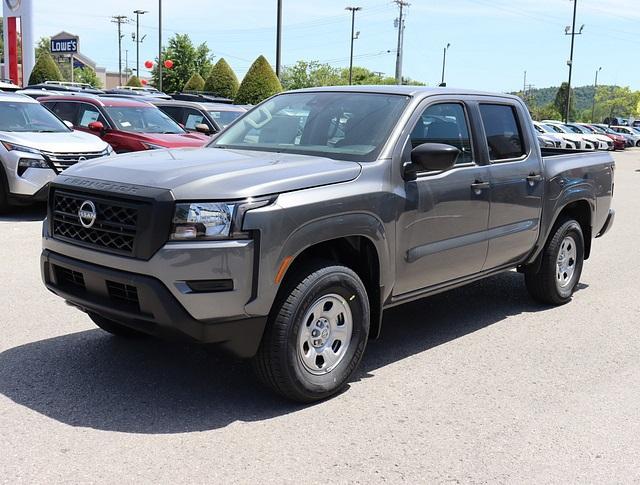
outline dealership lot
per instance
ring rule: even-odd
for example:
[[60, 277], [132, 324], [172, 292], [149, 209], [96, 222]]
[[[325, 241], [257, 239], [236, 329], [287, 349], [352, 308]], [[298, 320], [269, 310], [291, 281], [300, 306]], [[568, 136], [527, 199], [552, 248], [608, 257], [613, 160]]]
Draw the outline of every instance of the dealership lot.
[[174, 482], [261, 483], [482, 482], [630, 482], [640, 480], [640, 362], [639, 322], [640, 212], [637, 188], [640, 182], [640, 149], [614, 154], [617, 162], [614, 204], [618, 214], [612, 232], [595, 241], [591, 259], [585, 263], [581, 287], [570, 304], [556, 308], [541, 307], [530, 300], [520, 275], [512, 272], [393, 310], [386, 314], [382, 340], [371, 343], [359, 374], [346, 393], [313, 406], [293, 405], [257, 387], [249, 367], [200, 347], [170, 344], [154, 340], [120, 341], [95, 328], [86, 316], [47, 292], [39, 279], [41, 208], [0, 219], [0, 309], [0, 482]]

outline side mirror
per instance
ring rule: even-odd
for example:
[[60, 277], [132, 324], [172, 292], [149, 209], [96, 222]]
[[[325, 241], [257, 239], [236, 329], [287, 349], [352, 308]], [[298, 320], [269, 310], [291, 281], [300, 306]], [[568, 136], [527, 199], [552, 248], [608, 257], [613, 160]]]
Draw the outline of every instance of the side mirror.
[[411, 152], [411, 163], [406, 166], [406, 173], [413, 176], [420, 171], [443, 171], [453, 167], [460, 153], [459, 149], [450, 145], [438, 143], [424, 143], [414, 148]]
[[210, 134], [211, 131], [208, 125], [203, 123], [201, 123], [195, 125], [195, 130], [200, 133], [206, 134]]
[[73, 124], [69, 121], [67, 120], [63, 120], [63, 122], [68, 128], [72, 129], [74, 128]]
[[102, 133], [104, 130], [104, 126], [102, 122], [98, 121], [93, 121], [88, 124], [88, 129], [93, 132], [95, 132]]

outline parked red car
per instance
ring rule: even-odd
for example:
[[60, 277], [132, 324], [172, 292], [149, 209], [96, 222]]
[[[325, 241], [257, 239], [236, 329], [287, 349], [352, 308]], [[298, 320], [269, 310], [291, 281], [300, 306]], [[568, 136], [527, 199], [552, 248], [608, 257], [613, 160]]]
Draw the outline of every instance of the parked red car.
[[579, 124], [592, 132], [592, 133], [597, 134], [604, 135], [608, 137], [613, 140], [614, 146], [614, 150], [625, 150], [626, 146], [626, 141], [625, 137], [617, 133], [612, 130], [603, 128], [592, 124], [581, 123]]
[[117, 153], [163, 148], [200, 147], [210, 141], [209, 137], [200, 133], [189, 133], [159, 109], [147, 102], [125, 98], [97, 96], [70, 95], [72, 96], [50, 96], [38, 99], [41, 103], [64, 121], [69, 121], [76, 129], [94, 133], [112, 146]]

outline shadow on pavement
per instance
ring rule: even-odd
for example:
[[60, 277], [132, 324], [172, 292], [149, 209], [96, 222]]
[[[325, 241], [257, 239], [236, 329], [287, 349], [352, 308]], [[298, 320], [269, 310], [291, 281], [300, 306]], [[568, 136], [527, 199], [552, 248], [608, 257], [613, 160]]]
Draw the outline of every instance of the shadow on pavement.
[[[301, 410], [305, 407], [280, 399], [258, 385], [247, 363], [234, 361], [201, 346], [167, 343], [152, 339], [121, 340], [96, 329], [44, 340], [9, 349], [0, 354], [0, 393], [17, 403], [58, 421], [75, 426], [131, 433], [182, 433], [220, 428], [236, 421], [259, 421]], [[520, 274], [509, 272], [455, 290], [389, 310], [385, 315], [382, 339], [370, 343], [357, 378], [368, 378], [374, 370], [504, 320], [508, 316], [547, 309], [530, 301]]]
[[23, 222], [42, 221], [46, 216], [46, 204], [42, 203], [27, 206], [13, 207], [6, 213], [0, 214], [0, 222]]

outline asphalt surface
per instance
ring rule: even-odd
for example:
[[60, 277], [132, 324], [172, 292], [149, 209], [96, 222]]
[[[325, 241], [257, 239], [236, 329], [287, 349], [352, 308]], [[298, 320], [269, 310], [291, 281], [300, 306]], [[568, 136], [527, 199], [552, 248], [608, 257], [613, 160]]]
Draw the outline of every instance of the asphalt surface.
[[615, 202], [618, 217], [611, 232], [594, 243], [591, 259], [586, 262], [579, 291], [568, 305], [556, 308], [540, 306], [529, 300], [521, 275], [511, 272], [387, 312], [382, 339], [369, 344], [360, 372], [346, 393], [312, 406], [291, 405], [257, 386], [248, 366], [198, 346], [174, 345], [153, 340], [121, 341], [95, 328], [87, 317], [44, 290], [39, 273], [41, 209], [31, 209], [0, 220], [0, 483], [98, 482], [103, 483], [445, 483], [640, 483], [640, 282], [640, 150], [617, 154]]

